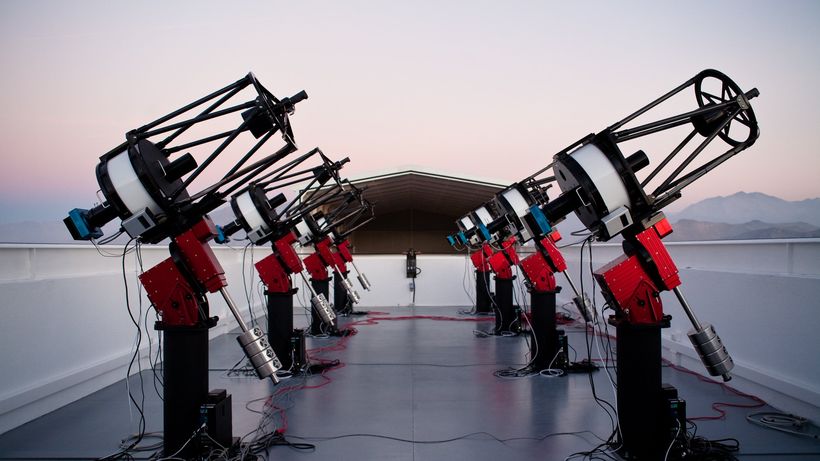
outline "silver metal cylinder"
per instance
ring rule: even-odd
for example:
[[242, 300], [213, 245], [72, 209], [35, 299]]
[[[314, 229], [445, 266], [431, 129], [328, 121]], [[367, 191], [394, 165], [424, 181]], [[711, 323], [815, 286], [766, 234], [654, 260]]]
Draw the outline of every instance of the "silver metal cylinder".
[[344, 286], [349, 298], [351, 302], [355, 304], [359, 302], [361, 298], [354, 288], [352, 284], [347, 277], [342, 277], [342, 283]]
[[351, 260], [351, 264], [356, 272], [359, 282], [364, 290], [369, 291], [371, 287], [371, 285], [365, 274], [359, 270], [354, 261]]
[[325, 298], [323, 294], [318, 294], [311, 299], [311, 303], [314, 309], [321, 318], [324, 323], [328, 325], [335, 326], [336, 314], [330, 306], [328, 302]]
[[730, 371], [734, 368], [734, 364], [732, 359], [714, 328], [711, 324], [703, 324], [702, 331], [692, 330], [687, 334], [695, 349], [698, 353], [703, 363], [710, 375], [715, 376], [721, 376], [725, 382], [731, 379]]
[[359, 273], [357, 276], [359, 282], [363, 289], [367, 291], [369, 291], [371, 287], [372, 286], [364, 273]]
[[224, 287], [219, 290], [235, 318], [242, 332], [237, 339], [246, 356], [250, 361], [259, 379], [270, 378], [276, 385], [279, 381], [276, 371], [282, 368], [281, 363], [273, 350], [269, 345], [266, 335], [257, 327], [249, 329], [240, 314], [236, 305], [227, 290]]
[[282, 368], [282, 365], [272, 348], [270, 346], [266, 336], [260, 328], [256, 327], [238, 335], [237, 340], [245, 354], [251, 363], [257, 375], [260, 379], [271, 378], [275, 384], [280, 381], [275, 372]]

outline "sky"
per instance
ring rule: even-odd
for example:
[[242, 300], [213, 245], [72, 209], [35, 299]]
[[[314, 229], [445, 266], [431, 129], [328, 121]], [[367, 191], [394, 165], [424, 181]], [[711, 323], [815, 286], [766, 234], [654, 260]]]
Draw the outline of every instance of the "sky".
[[[299, 104], [291, 122], [302, 152], [317, 146], [333, 157], [351, 157], [343, 172], [352, 178], [417, 165], [431, 170], [508, 184], [549, 165], [554, 154], [587, 134], [599, 131], [703, 70], [710, 67], [724, 72], [745, 90], [757, 87], [761, 96], [752, 101], [762, 134], [757, 143], [685, 190], [677, 208], [711, 196], [757, 191], [791, 200], [820, 197], [820, 92], [815, 90], [820, 80], [820, 3], [813, 1], [769, 2], [743, 1], [691, 2], [442, 1], [382, 2], [372, 1], [174, 1], [2, 1], [0, 7], [0, 223], [62, 218], [70, 208], [88, 208], [97, 201], [95, 169], [99, 157], [123, 141], [125, 133], [252, 72], [280, 98], [306, 89], [310, 99]], [[661, 155], [661, 144], [650, 144]]]

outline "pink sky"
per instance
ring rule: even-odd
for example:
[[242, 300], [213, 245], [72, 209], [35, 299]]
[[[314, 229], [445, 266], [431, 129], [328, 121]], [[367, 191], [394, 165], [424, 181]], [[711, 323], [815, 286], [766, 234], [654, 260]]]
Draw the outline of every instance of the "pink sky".
[[311, 97], [299, 106], [292, 120], [299, 145], [305, 151], [317, 145], [333, 156], [350, 156], [345, 173], [356, 177], [410, 163], [445, 172], [512, 182], [548, 164], [554, 153], [584, 135], [602, 129], [705, 68], [716, 68], [728, 74], [745, 89], [757, 87], [762, 95], [753, 103], [763, 132], [757, 144], [684, 191], [682, 204], [739, 191], [758, 191], [792, 200], [819, 197], [820, 98], [815, 88], [820, 79], [819, 5], [815, 2], [633, 2], [626, 6], [609, 2], [574, 4], [570, 2], [203, 2], [56, 2], [1, 1], [0, 150], [0, 222], [59, 218], [72, 207], [89, 207], [95, 200], [97, 158], [123, 140], [125, 132], [253, 71], [266, 86], [281, 97], [305, 88]]

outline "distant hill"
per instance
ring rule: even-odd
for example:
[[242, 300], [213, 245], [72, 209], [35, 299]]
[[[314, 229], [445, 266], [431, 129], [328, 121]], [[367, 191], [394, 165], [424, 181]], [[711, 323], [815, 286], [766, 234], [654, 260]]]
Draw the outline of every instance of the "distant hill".
[[674, 241], [686, 241], [785, 238], [805, 238], [820, 237], [820, 198], [797, 201], [788, 201], [761, 193], [739, 192], [730, 196], [709, 198], [688, 206], [680, 212], [668, 214], [669, 221], [673, 224], [674, 232], [667, 239]]
[[709, 222], [686, 219], [682, 219], [673, 223], [673, 233], [667, 237], [665, 241], [688, 241], [766, 239], [785, 238], [820, 238], [820, 227], [801, 222], [791, 223], [768, 223], [757, 220], [739, 224]]
[[[672, 241], [786, 238], [811, 238], [820, 237], [820, 198], [797, 201], [789, 201], [759, 193], [740, 192], [729, 196], [709, 198], [691, 205], [677, 213], [668, 213], [669, 221], [673, 224], [674, 232], [667, 238]], [[0, 224], [0, 243], [74, 243], [60, 219], [45, 222], [27, 222], [7, 224]], [[570, 235], [574, 231], [584, 231], [583, 227], [574, 214], [570, 214], [565, 221], [557, 225], [567, 242], [579, 240], [578, 236]], [[229, 207], [223, 207], [210, 214], [215, 223], [223, 225], [233, 219]], [[104, 229], [106, 237], [114, 234], [119, 223], [112, 223]], [[125, 236], [118, 239], [115, 243], [124, 243], [129, 239]], [[241, 234], [235, 237], [242, 238]]]
[[[714, 197], [692, 204], [680, 212], [666, 214], [675, 231], [664, 241], [742, 240], [751, 239], [798, 238], [820, 238], [820, 198], [800, 201], [789, 201], [759, 193], [740, 192], [726, 197]], [[573, 213], [557, 226], [568, 241], [578, 240], [569, 233], [584, 228]]]
[[677, 213], [669, 213], [669, 221], [691, 220], [705, 222], [735, 224], [742, 224], [757, 221], [776, 224], [805, 223], [820, 227], [820, 198], [809, 199], [800, 201], [788, 201], [761, 193], [739, 192], [730, 196], [709, 198], [691, 205]]

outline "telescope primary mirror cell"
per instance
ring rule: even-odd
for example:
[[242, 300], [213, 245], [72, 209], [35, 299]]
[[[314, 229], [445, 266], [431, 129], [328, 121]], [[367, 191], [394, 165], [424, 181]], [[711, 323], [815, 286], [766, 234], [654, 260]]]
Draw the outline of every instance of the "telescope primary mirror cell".
[[[576, 208], [576, 213], [584, 225], [588, 228], [594, 227], [596, 223], [611, 212], [621, 207], [629, 208], [630, 204], [628, 193], [620, 175], [604, 153], [595, 144], [588, 144], [577, 149], [566, 156], [556, 160], [554, 169], [556, 180], [563, 193], [577, 193], [581, 206]], [[601, 203], [597, 203], [596, 197], [600, 197]]]

